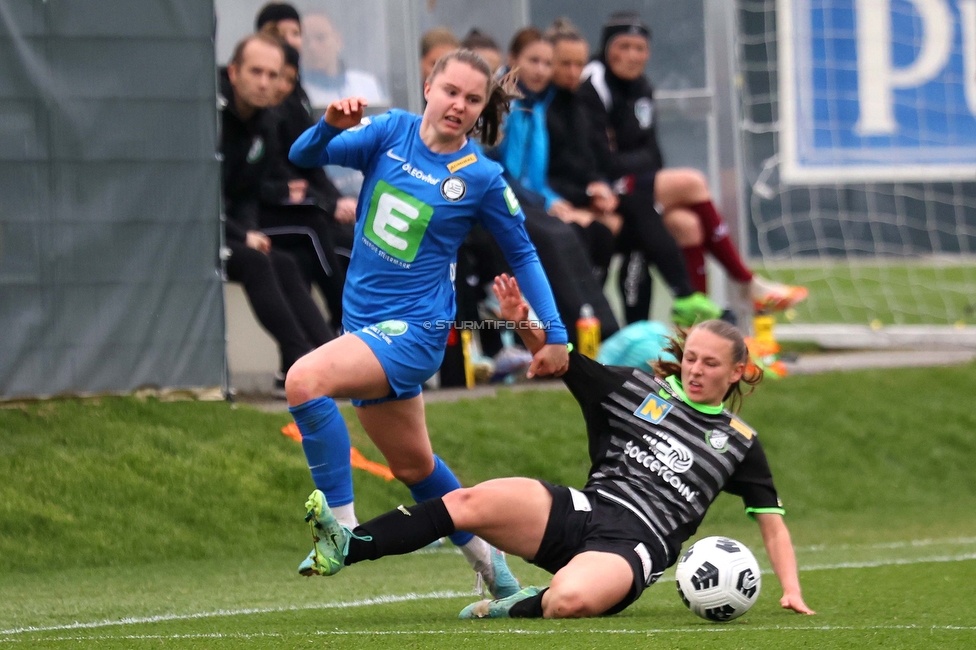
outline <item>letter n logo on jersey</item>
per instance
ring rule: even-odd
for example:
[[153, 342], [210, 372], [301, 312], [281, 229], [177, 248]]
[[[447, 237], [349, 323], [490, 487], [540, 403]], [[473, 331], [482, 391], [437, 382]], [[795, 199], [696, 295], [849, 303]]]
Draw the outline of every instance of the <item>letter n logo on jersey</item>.
[[389, 255], [405, 262], [411, 262], [415, 259], [433, 212], [433, 208], [410, 195], [381, 180], [374, 189], [364, 227], [364, 236]]
[[654, 424], [660, 423], [672, 408], [672, 404], [650, 392], [634, 414], [638, 417]]

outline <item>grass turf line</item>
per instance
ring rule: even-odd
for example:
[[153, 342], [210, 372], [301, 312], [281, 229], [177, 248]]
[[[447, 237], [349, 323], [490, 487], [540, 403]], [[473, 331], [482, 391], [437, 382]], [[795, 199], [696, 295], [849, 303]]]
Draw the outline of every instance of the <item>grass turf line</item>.
[[[294, 578], [295, 566], [307, 551], [307, 531], [301, 524], [301, 503], [310, 486], [300, 447], [277, 433], [288, 418], [225, 405], [109, 399], [53, 402], [0, 410], [0, 475], [5, 477], [0, 496], [0, 628], [231, 608], [286, 607], [414, 592], [465, 591], [471, 582], [462, 558], [446, 553], [390, 560], [355, 568], [357, 579], [325, 584]], [[955, 368], [865, 372], [807, 377], [767, 384], [748, 401], [743, 415], [758, 429], [769, 455], [803, 565], [847, 563], [861, 565], [886, 557], [911, 561], [937, 556], [966, 557], [976, 530], [971, 505], [974, 492], [969, 470], [976, 455], [970, 434], [976, 421], [969, 407], [976, 365]], [[435, 449], [449, 461], [466, 484], [500, 475], [523, 474], [580, 486], [587, 470], [583, 428], [575, 402], [565, 393], [504, 393], [497, 399], [429, 405], [429, 422]], [[918, 630], [894, 627], [880, 636], [895, 639], [913, 637], [928, 625], [950, 626], [976, 620], [952, 590], [938, 591], [972, 561], [949, 564], [848, 570], [852, 581], [884, 569], [894, 571], [887, 583], [865, 582], [866, 591], [882, 588], [903, 598], [900, 607], [880, 602], [875, 609], [852, 598], [848, 605], [864, 614], [844, 642], [863, 636], [909, 618]], [[323, 615], [322, 611], [256, 614], [245, 618], [284, 618], [280, 633], [290, 640], [295, 629], [318, 629], [323, 619], [351, 630], [375, 627], [377, 612], [388, 629], [441, 629], [470, 598], [402, 604]], [[724, 497], [709, 514], [699, 536], [722, 532], [761, 549], [757, 528], [742, 516], [740, 501]], [[409, 498], [404, 487], [356, 472], [360, 517], [369, 517]], [[650, 589], [634, 611], [647, 626], [659, 623], [658, 593], [669, 611], [677, 602], [669, 584]], [[832, 585], [821, 593], [819, 572], [806, 572], [803, 577], [809, 602], [823, 614], [844, 590]], [[223, 635], [241, 631], [201, 620], [197, 625], [166, 623], [165, 634], [206, 634], [215, 624]], [[518, 563], [516, 571], [531, 582], [545, 581], [545, 573]], [[774, 614], [777, 586], [769, 576], [763, 598]], [[166, 645], [213, 647], [201, 639], [167, 640]], [[370, 458], [379, 459], [355, 426], [355, 442]], [[938, 646], [954, 647], [955, 639], [939, 637]], [[563, 623], [541, 623], [539, 630], [556, 629]], [[268, 639], [271, 648], [290, 643]]]
[[[453, 616], [466, 599], [411, 601], [332, 609], [253, 613], [216, 620], [187, 620], [132, 624], [120, 629], [61, 631], [17, 635], [17, 640], [0, 637], [0, 644], [24, 642], [34, 647], [63, 647], [68, 643], [97, 643], [99, 648], [158, 647], [160, 641], [172, 647], [232, 648], [246, 639], [248, 647], [269, 648], [301, 643], [323, 643], [332, 648], [351, 642], [371, 648], [424, 647], [458, 647], [459, 642], [479, 649], [517, 643], [522, 647], [633, 647], [651, 642], [669, 647], [732, 647], [779, 648], [808, 647], [921, 647], [966, 648], [976, 641], [976, 627], [972, 625], [974, 605], [967, 596], [969, 583], [976, 577], [976, 562], [963, 562], [943, 571], [925, 564], [868, 569], [809, 572], [803, 575], [809, 600], [820, 600], [818, 617], [803, 617], [778, 609], [775, 594], [763, 593], [758, 604], [743, 618], [723, 626], [695, 619], [678, 600], [671, 584], [656, 585], [632, 608], [615, 617], [574, 621], [457, 621]], [[913, 586], [910, 595], [904, 589], [904, 584]], [[345, 581], [360, 581], [350, 575]]]

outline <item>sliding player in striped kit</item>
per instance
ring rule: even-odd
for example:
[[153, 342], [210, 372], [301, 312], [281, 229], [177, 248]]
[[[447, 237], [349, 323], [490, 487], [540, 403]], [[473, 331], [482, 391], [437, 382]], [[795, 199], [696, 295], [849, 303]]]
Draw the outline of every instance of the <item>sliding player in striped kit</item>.
[[[350, 531], [338, 525], [325, 504], [314, 513], [324, 535], [336, 543], [322, 545], [336, 568], [389, 555], [409, 552], [455, 530], [466, 530], [555, 574], [549, 588], [527, 587], [511, 597], [476, 602], [462, 610], [460, 618], [537, 617], [555, 618], [595, 616], [619, 612], [632, 603], [678, 559], [681, 545], [694, 534], [720, 490], [742, 496], [748, 514], [757, 521], [774, 570], [783, 588], [780, 606], [804, 614], [814, 614], [802, 598], [794, 551], [763, 449], [754, 430], [722, 405], [727, 402], [734, 407], [742, 397], [741, 382], [752, 386], [762, 377], [744, 378], [748, 352], [740, 332], [724, 321], [707, 321], [693, 327], [685, 339], [673, 340], [670, 351], [678, 362], [658, 362], [653, 376], [635, 368], [606, 367], [573, 351], [564, 381], [581, 406], [586, 423], [592, 468], [583, 491], [526, 478], [495, 479], [409, 508], [399, 507]], [[522, 322], [529, 311], [513, 279], [501, 275], [494, 284], [504, 318]], [[519, 332], [531, 352], [545, 341], [538, 330], [524, 329]]]

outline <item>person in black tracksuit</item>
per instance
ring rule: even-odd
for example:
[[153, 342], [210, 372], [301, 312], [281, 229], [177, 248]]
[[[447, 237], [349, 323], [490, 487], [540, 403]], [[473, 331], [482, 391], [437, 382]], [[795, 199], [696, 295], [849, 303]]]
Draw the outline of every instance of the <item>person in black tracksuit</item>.
[[[587, 114], [590, 126], [590, 141], [600, 172], [613, 182], [620, 198], [619, 212], [624, 218], [623, 232], [619, 238], [625, 252], [638, 251], [651, 263], [656, 265], [674, 294], [676, 310], [680, 308], [680, 300], [696, 295], [703, 312], [698, 315], [712, 318], [722, 314], [720, 309], [700, 294], [695, 294], [681, 251], [654, 208], [654, 178], [664, 164], [656, 136], [653, 91], [643, 72], [650, 32], [634, 12], [618, 12], [604, 25], [599, 56], [584, 69], [584, 80], [577, 95]], [[627, 322], [646, 319], [650, 304], [650, 283], [639, 298], [632, 292], [639, 285], [624, 272], [622, 279], [627, 306]], [[637, 264], [628, 264], [628, 270], [640, 270], [640, 275], [647, 275], [644, 259]], [[643, 43], [643, 58], [634, 55], [635, 43]], [[621, 55], [608, 63], [608, 53], [611, 47]], [[614, 67], [626, 75], [614, 73]]]
[[296, 262], [289, 254], [272, 248], [270, 240], [259, 231], [258, 216], [262, 182], [269, 174], [275, 159], [273, 152], [277, 145], [273, 119], [266, 109], [272, 100], [271, 91], [281, 67], [283, 57], [280, 45], [269, 36], [255, 35], [244, 39], [235, 51], [234, 61], [220, 73], [222, 185], [226, 242], [225, 270], [228, 280], [242, 284], [252, 308], [261, 324], [278, 342], [282, 372], [286, 372], [298, 358], [331, 339], [333, 335], [307, 290]]
[[340, 194], [321, 167], [307, 169], [297, 167], [287, 160], [287, 153], [292, 143], [308, 128], [314, 125], [311, 106], [298, 78], [299, 52], [287, 44], [283, 44], [286, 58], [284, 70], [294, 75], [295, 82], [292, 91], [271, 111], [275, 120], [277, 145], [272, 152], [276, 157], [262, 186], [259, 224], [262, 232], [270, 236], [275, 246], [292, 254], [301, 267], [304, 276], [318, 285], [326, 301], [333, 325], [341, 324], [344, 265], [337, 255], [335, 240], [338, 230], [343, 227], [334, 218]]
[[[554, 86], [555, 93], [547, 111], [547, 122], [550, 146], [549, 183], [553, 190], [577, 208], [589, 209], [593, 207], [592, 187], [603, 184], [587, 141], [578, 135], [588, 132], [586, 117], [571, 90]], [[614, 252], [614, 227], [602, 221], [596, 220], [584, 229], [577, 224], [572, 224], [587, 248], [601, 287]]]
[[612, 189], [601, 174], [588, 139], [579, 135], [591, 133], [587, 115], [576, 96], [580, 83], [581, 71], [586, 62], [588, 48], [582, 35], [566, 19], [561, 19], [545, 34], [553, 49], [553, 72], [551, 84], [554, 93], [546, 115], [549, 144], [548, 184], [554, 191], [575, 207], [591, 211], [595, 216], [595, 222], [585, 229], [577, 229], [589, 251], [601, 288], [606, 278], [606, 272], [615, 249], [614, 239], [620, 230], [621, 220], [615, 213], [618, 206], [618, 200]]

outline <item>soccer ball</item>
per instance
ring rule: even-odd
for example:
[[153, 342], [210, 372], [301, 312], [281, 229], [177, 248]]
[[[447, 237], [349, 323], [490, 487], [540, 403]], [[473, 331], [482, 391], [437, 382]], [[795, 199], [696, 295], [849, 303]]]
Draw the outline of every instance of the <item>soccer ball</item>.
[[710, 621], [725, 622], [736, 618], [748, 611], [758, 598], [761, 585], [761, 578], [758, 563], [748, 548], [740, 542], [724, 537], [714, 536], [699, 540], [689, 547], [678, 562], [676, 570], [676, 582], [678, 593], [685, 605], [695, 614]]

